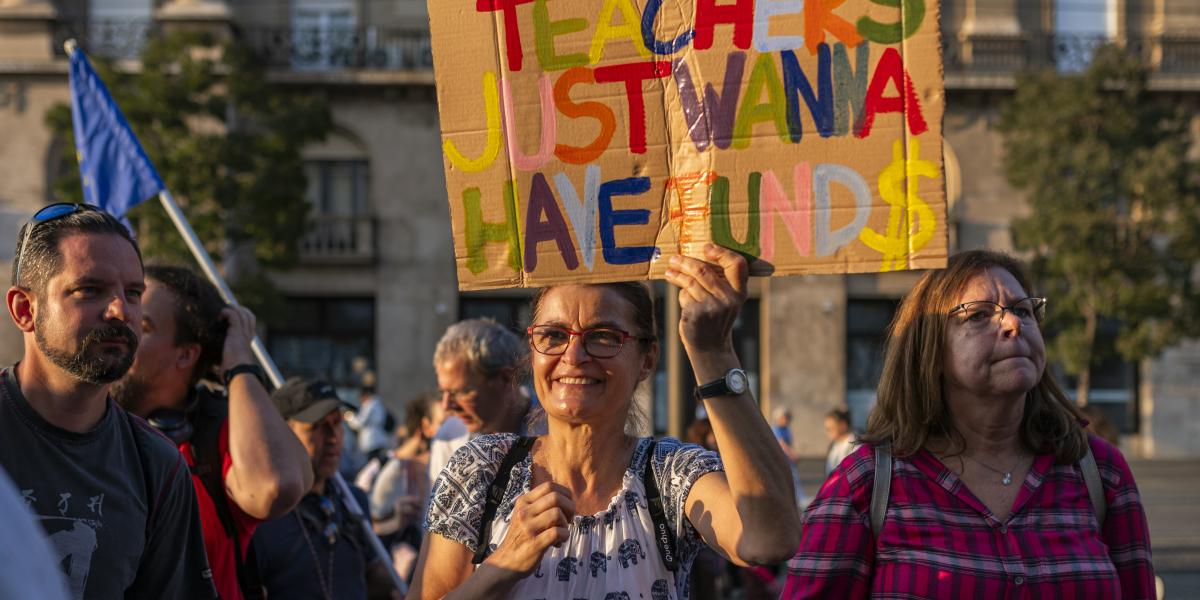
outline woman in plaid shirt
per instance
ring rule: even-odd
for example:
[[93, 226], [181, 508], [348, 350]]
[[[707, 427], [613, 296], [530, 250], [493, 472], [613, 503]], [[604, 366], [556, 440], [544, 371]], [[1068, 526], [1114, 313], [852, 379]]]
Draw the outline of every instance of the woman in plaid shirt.
[[[1040, 329], [1046, 299], [1030, 297], [1024, 265], [1005, 254], [971, 250], [954, 256], [944, 270], [927, 272], [903, 301], [890, 331], [876, 409], [871, 413], [863, 445], [831, 474], [808, 509], [800, 548], [791, 562], [783, 598], [1022, 598], [1153, 599], [1155, 590], [1146, 517], [1131, 473], [1119, 450], [1097, 437], [1086, 435], [1081, 412], [1045, 372], [1045, 351]], [[894, 460], [890, 498], [879, 536], [872, 534], [869, 517], [875, 466], [874, 445], [890, 443]], [[1096, 517], [1079, 463], [1090, 447], [1098, 466], [1107, 513], [1102, 524]]]

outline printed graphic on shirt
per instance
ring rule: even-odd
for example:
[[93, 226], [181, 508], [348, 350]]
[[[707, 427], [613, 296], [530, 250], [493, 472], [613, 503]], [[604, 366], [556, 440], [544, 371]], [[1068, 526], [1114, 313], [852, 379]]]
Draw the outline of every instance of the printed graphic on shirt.
[[[42, 494], [32, 489], [22, 489], [21, 494], [26, 506], [33, 512], [46, 532], [56, 559], [66, 576], [70, 595], [75, 598], [82, 598], [91, 568], [92, 558], [98, 546], [98, 532], [102, 527], [104, 492], [87, 496], [86, 501], [76, 498], [69, 492]], [[46, 514], [42, 511], [51, 506], [52, 514]], [[52, 501], [39, 502], [39, 495]]]

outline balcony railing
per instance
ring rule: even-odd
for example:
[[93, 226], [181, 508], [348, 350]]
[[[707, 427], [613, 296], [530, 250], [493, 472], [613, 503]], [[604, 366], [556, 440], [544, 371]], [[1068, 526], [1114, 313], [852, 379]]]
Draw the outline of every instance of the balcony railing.
[[373, 261], [375, 257], [375, 219], [368, 217], [343, 217], [323, 215], [315, 218], [313, 229], [301, 240], [300, 251], [301, 259], [306, 262], [347, 263], [360, 263]]
[[1098, 48], [1108, 43], [1116, 43], [1158, 73], [1200, 75], [1200, 36], [1163, 36], [1126, 38], [1118, 41], [1102, 35], [973, 35], [960, 37], [951, 32], [943, 32], [943, 60], [946, 72], [990, 74], [1009, 74], [1027, 69], [1050, 68], [1065, 72], [1076, 72], [1086, 68]]
[[351, 69], [382, 70], [431, 71], [433, 64], [429, 31], [408, 29], [389, 29], [373, 27], [357, 28], [267, 28], [239, 27], [240, 38], [271, 68], [287, 68], [303, 71], [321, 71]]
[[[432, 48], [428, 31], [417, 29], [397, 29], [374, 27], [346, 28], [289, 28], [235, 27], [238, 38], [260, 57], [267, 68], [304, 71], [366, 70], [397, 71], [432, 71]], [[136, 59], [147, 41], [160, 33], [159, 25], [152, 19], [125, 19], [121, 20], [61, 20], [55, 23], [54, 52], [63, 57], [62, 42], [73, 38], [91, 55], [114, 59]]]

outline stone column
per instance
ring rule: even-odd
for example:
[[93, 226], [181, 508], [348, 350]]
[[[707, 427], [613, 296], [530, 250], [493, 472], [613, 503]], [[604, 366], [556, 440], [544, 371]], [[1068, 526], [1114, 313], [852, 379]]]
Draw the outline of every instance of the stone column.
[[846, 336], [846, 288], [844, 276], [822, 275], [766, 279], [764, 283], [762, 310], [763, 349], [762, 356], [762, 392], [767, 413], [781, 406], [791, 409], [794, 447], [801, 456], [822, 456], [829, 445], [823, 430], [823, 419], [828, 410], [845, 404]]
[[48, 0], [0, 0], [0, 62], [29, 62], [52, 61], [55, 55], [52, 25], [58, 13]]

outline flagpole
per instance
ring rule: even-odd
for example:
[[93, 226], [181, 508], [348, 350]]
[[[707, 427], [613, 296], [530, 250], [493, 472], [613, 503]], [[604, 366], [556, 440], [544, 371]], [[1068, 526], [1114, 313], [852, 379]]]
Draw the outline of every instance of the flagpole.
[[[237, 305], [236, 299], [207, 251], [203, 246], [194, 230], [169, 191], [164, 189], [158, 195], [161, 203], [172, 221], [183, 237], [186, 244], [206, 276], [217, 288], [221, 296], [227, 303]], [[253, 353], [266, 372], [274, 387], [279, 388], [284, 383], [282, 375], [259, 337], [256, 334], [251, 343]]]

